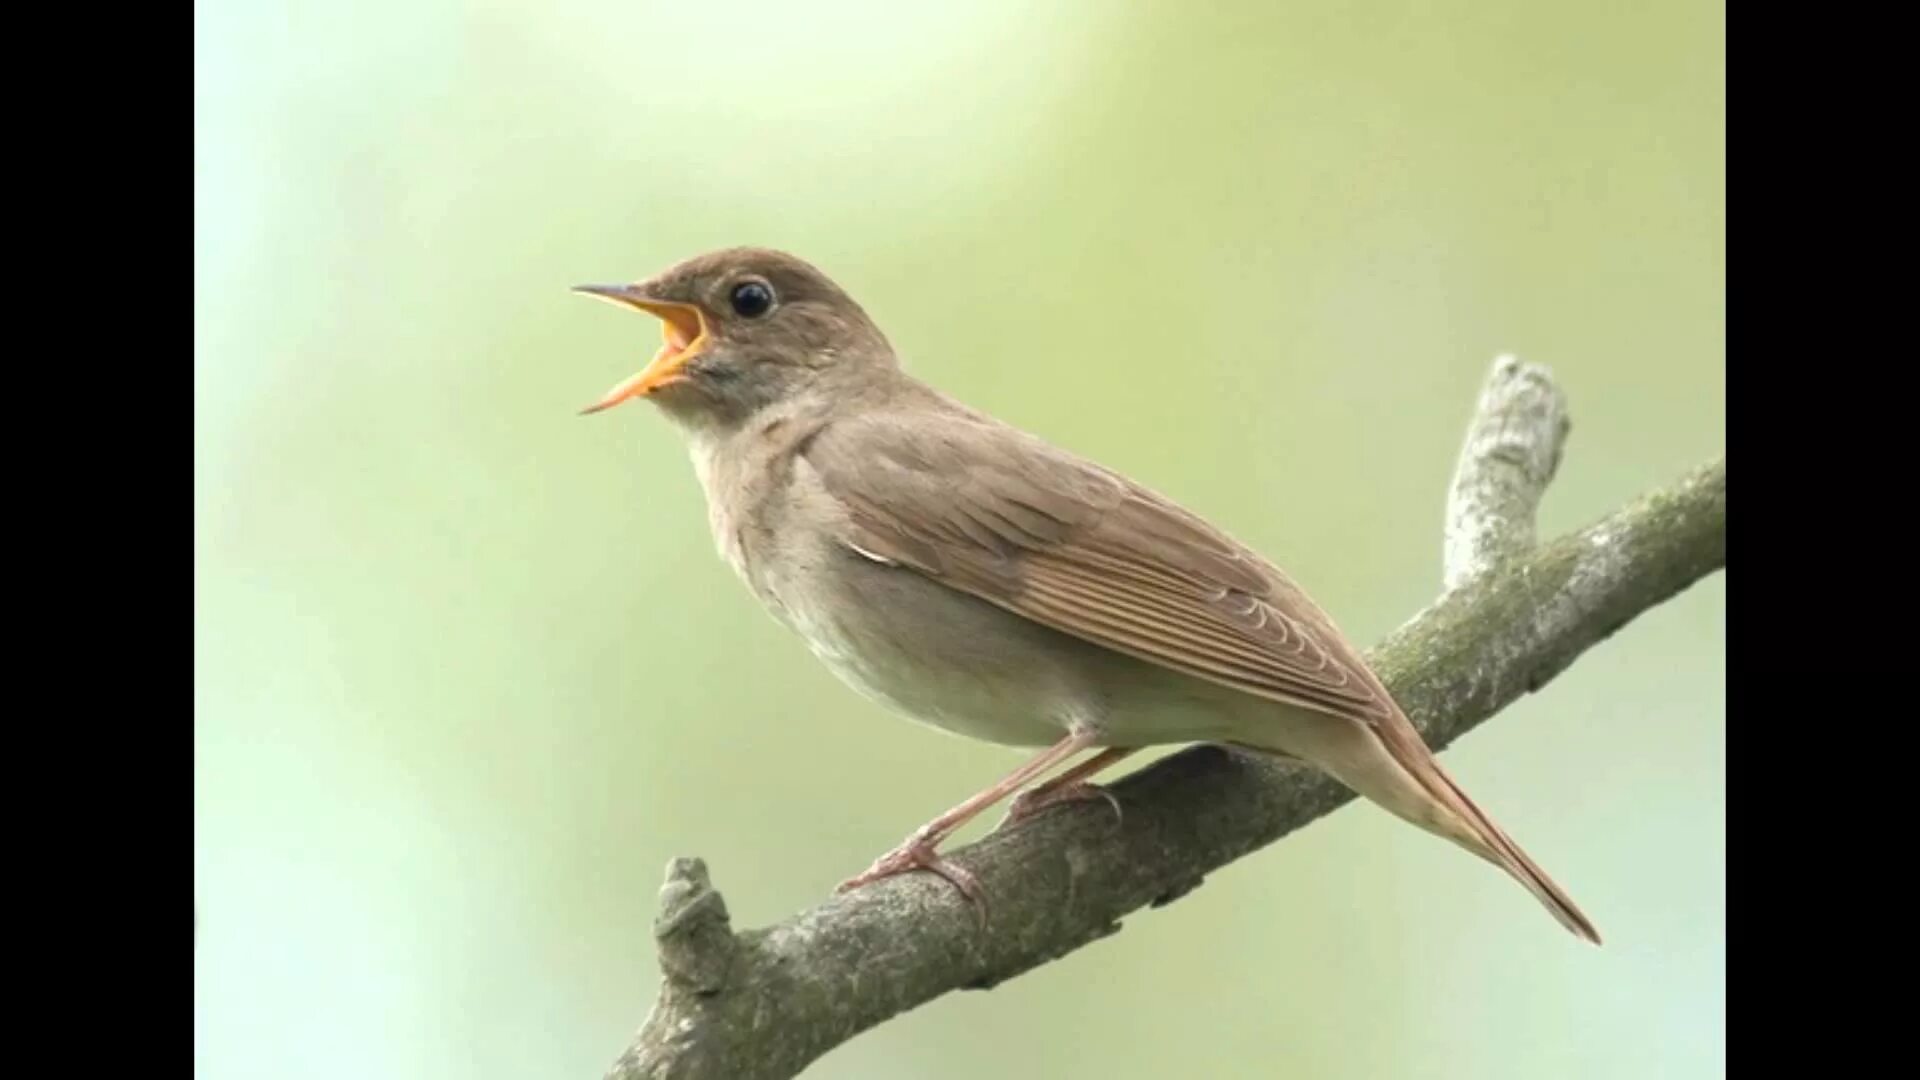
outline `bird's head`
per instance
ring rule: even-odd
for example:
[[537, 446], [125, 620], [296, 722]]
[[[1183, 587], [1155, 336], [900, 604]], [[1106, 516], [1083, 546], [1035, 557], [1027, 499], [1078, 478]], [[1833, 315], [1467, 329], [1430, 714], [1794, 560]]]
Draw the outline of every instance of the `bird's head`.
[[856, 302], [817, 269], [796, 257], [772, 250], [741, 247], [696, 256], [635, 284], [578, 286], [574, 290], [655, 315], [663, 322], [664, 344], [642, 371], [615, 386], [584, 412], [598, 412], [636, 397], [649, 398], [682, 422], [736, 424], [764, 408], [804, 392], [833, 392], [835, 379], [875, 367], [892, 368], [896, 362], [885, 338]]

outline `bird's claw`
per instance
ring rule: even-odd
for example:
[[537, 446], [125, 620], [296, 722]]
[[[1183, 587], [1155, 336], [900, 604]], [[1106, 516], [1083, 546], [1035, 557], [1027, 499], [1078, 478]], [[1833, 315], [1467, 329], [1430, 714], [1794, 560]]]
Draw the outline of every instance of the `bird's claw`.
[[867, 870], [839, 884], [835, 891], [842, 894], [879, 880], [916, 870], [925, 870], [942, 878], [956, 888], [971, 905], [983, 930], [987, 921], [987, 903], [984, 891], [972, 873], [938, 855], [933, 844], [916, 834], [900, 846], [877, 859]]
[[1097, 799], [1104, 800], [1113, 811], [1117, 823], [1123, 819], [1122, 807], [1117, 797], [1104, 787], [1089, 783], [1078, 782], [1054, 788], [1030, 790], [1019, 795], [1011, 802], [1005, 815], [993, 831], [996, 833], [1045, 810], [1060, 805]]

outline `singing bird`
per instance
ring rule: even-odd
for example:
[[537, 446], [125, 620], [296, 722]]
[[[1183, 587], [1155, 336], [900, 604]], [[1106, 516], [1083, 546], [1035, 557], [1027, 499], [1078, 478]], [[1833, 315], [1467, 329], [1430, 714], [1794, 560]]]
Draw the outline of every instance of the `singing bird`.
[[[720, 553], [754, 595], [848, 685], [907, 717], [976, 739], [1042, 750], [997, 783], [927, 823], [840, 890], [915, 869], [937, 872], [977, 902], [979, 883], [936, 850], [954, 830], [1010, 795], [1009, 822], [1066, 801], [1109, 796], [1088, 778], [1145, 746], [1212, 741], [1313, 765], [1397, 817], [1454, 842], [1513, 875], [1570, 931], [1597, 945], [1598, 933], [1573, 902], [1448, 776], [1382, 682], [1332, 621], [1280, 568], [1164, 496], [971, 408], [905, 373], [887, 338], [858, 303], [813, 265], [780, 251], [742, 247], [701, 254], [637, 284], [579, 286], [575, 290], [659, 317], [665, 342], [648, 365], [584, 411], [594, 413], [638, 397], [652, 401], [685, 435]], [[1051, 768], [1087, 750], [1095, 754], [1050, 780], [1034, 783]]]

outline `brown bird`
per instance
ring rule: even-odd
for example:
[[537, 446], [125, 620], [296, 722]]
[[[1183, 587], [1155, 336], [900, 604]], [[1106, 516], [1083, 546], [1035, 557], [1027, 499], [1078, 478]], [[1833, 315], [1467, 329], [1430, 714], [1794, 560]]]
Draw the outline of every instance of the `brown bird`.
[[[975, 816], [1025, 787], [1007, 812], [1009, 822], [1064, 801], [1110, 796], [1087, 779], [1144, 746], [1209, 741], [1307, 762], [1399, 817], [1460, 845], [1510, 873], [1574, 933], [1597, 944], [1598, 933], [1569, 897], [1448, 776], [1375, 673], [1324, 612], [1275, 565], [1157, 493], [963, 405], [904, 373], [887, 338], [856, 302], [813, 266], [779, 251], [740, 247], [697, 256], [641, 283], [576, 289], [663, 319], [665, 343], [649, 364], [585, 411], [593, 413], [639, 396], [651, 400], [686, 434], [719, 551], [761, 602], [847, 684], [908, 717], [980, 740], [1046, 748], [1002, 780], [924, 825], [840, 890], [918, 868], [940, 874], [978, 902], [978, 882], [936, 853], [938, 844]], [[1048, 769], [1088, 749], [1099, 752], [1050, 781], [1027, 788]]]

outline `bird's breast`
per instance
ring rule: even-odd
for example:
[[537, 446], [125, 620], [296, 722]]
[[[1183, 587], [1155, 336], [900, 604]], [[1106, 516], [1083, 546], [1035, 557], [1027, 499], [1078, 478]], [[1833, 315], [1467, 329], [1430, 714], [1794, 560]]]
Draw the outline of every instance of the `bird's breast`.
[[696, 443], [693, 462], [708, 499], [710, 529], [718, 552], [772, 617], [799, 636], [822, 664], [859, 693], [909, 718], [970, 737], [1014, 745], [1043, 745], [1056, 741], [1071, 718], [1088, 714], [1084, 683], [1048, 630], [931, 580], [921, 573], [863, 555], [842, 542], [844, 510], [820, 488], [807, 462]]

